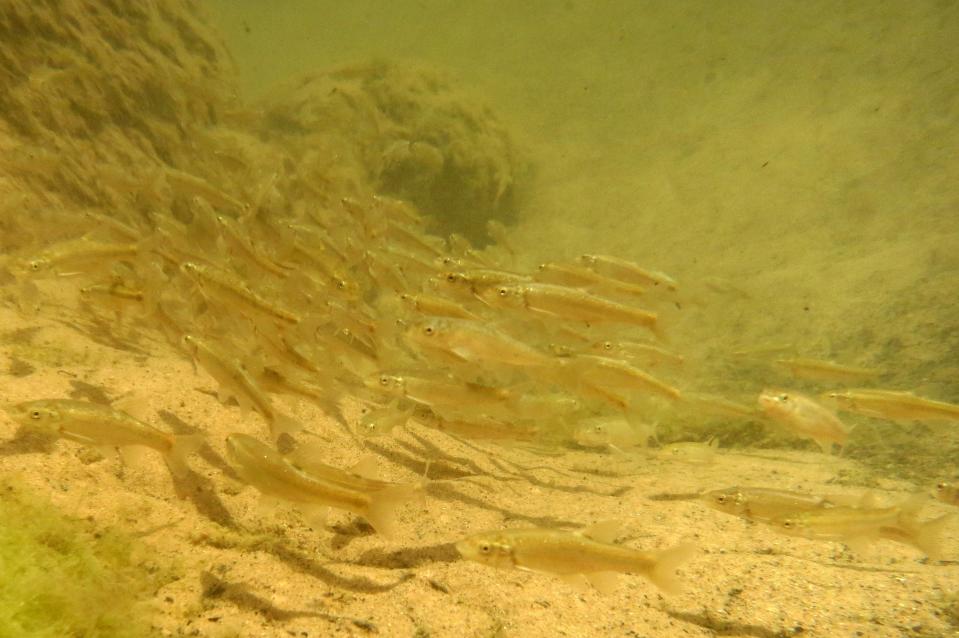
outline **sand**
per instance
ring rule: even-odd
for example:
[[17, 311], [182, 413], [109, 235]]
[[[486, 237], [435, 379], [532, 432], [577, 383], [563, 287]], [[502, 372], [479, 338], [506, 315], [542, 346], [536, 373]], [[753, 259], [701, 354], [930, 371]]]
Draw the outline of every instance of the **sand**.
[[[214, 381], [157, 342], [143, 341], [149, 353], [133, 352], [115, 338], [90, 339], [69, 325], [73, 318], [27, 319], [3, 308], [3, 401], [69, 397], [101, 401], [131, 394], [145, 401], [144, 416], [162, 429], [206, 434], [207, 444], [191, 461], [191, 476], [175, 482], [157, 455], [145, 454], [130, 465], [62, 440], [51, 445], [22, 434], [6, 416], [0, 422], [0, 473], [16, 475], [48, 495], [66, 513], [139, 536], [148, 561], [172, 570], [173, 577], [150, 600], [155, 625], [164, 636], [636, 636], [947, 636], [958, 631], [943, 613], [941, 597], [959, 588], [959, 525], [948, 528], [946, 561], [930, 562], [913, 548], [881, 540], [859, 555], [835, 543], [789, 537], [677, 497], [735, 484], [857, 496], [865, 489], [847, 478], [866, 475], [855, 461], [811, 452], [774, 450], [721, 450], [711, 464], [666, 463], [639, 450], [626, 455], [569, 448], [553, 452], [455, 439], [412, 422], [390, 437], [368, 440], [365, 452], [375, 455], [383, 479], [417, 481], [430, 459], [426, 497], [400, 509], [398, 535], [386, 540], [353, 514], [334, 513], [323, 527], [313, 526], [293, 509], [260, 509], [256, 491], [238, 482], [226, 459], [224, 437], [234, 431], [266, 438], [266, 425], [257, 417], [217, 403]], [[685, 591], [666, 598], [642, 576], [626, 575], [612, 596], [577, 589], [551, 575], [498, 569], [460, 560], [452, 543], [475, 531], [532, 525], [576, 529], [611, 518], [625, 525], [618, 541], [639, 549], [656, 549], [692, 541], [699, 552], [678, 570]], [[292, 402], [287, 405], [310, 429], [299, 437], [316, 445], [326, 462], [346, 468], [365, 453], [337, 426], [308, 404]], [[890, 480], [879, 482], [878, 496], [890, 502], [903, 498], [914, 486]], [[922, 517], [946, 514], [948, 506], [931, 500]], [[41, 362], [30, 352], [45, 352], [52, 359]]]

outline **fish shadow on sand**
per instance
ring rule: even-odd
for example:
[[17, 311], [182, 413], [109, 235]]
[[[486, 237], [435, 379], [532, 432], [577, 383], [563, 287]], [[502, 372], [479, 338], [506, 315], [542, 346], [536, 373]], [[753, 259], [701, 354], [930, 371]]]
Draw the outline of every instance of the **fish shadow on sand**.
[[[335, 562], [326, 562], [322, 563], [301, 552], [295, 550], [281, 543], [272, 543], [260, 549], [269, 553], [295, 570], [322, 581], [332, 587], [349, 590], [354, 592], [374, 594], [388, 592], [413, 577], [413, 574], [403, 574], [393, 581], [385, 583], [379, 583], [364, 577], [352, 577], [342, 576], [326, 568], [323, 564], [338, 564]], [[354, 562], [342, 562], [339, 564], [350, 565]]]
[[39, 453], [50, 454], [55, 448], [57, 440], [56, 435], [49, 435], [21, 426], [15, 433], [13, 438], [0, 443], [0, 457]]
[[449, 563], [461, 560], [460, 554], [452, 543], [444, 543], [430, 546], [405, 548], [391, 551], [379, 548], [368, 550], [356, 558], [349, 561], [350, 564], [389, 569], [409, 569], [432, 563]]
[[794, 628], [775, 630], [759, 625], [717, 619], [705, 613], [694, 613], [671, 611], [667, 610], [667, 614], [674, 619], [701, 627], [711, 632], [716, 636], [748, 636], [758, 638], [781, 638], [797, 633]]
[[[190, 500], [199, 513], [217, 524], [234, 529], [238, 526], [232, 515], [218, 496], [216, 487], [212, 480], [190, 469], [187, 474], [180, 476], [171, 475], [177, 494], [182, 498]], [[238, 480], [236, 473], [212, 447], [205, 442], [198, 451], [201, 458], [227, 475]], [[158, 415], [176, 435], [187, 435], [202, 433], [200, 429], [190, 425], [169, 411], [161, 410]]]

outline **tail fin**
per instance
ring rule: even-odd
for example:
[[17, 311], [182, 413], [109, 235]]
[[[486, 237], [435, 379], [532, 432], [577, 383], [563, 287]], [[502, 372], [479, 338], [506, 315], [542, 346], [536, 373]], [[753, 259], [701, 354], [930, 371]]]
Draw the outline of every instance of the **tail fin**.
[[377, 532], [386, 537], [396, 537], [396, 509], [403, 503], [416, 497], [423, 487], [419, 483], [410, 485], [395, 485], [373, 493], [371, 503], [364, 516]]
[[957, 516], [954, 514], [947, 514], [921, 524], [917, 527], [914, 539], [914, 545], [928, 556], [932, 560], [941, 560], [943, 556], [942, 545], [943, 528]]
[[683, 588], [675, 573], [677, 567], [682, 563], [688, 560], [698, 552], [698, 548], [693, 543], [685, 543], [659, 552], [653, 569], [647, 576], [659, 589], [668, 594], [676, 594], [681, 592]]
[[189, 468], [186, 462], [186, 458], [198, 451], [205, 441], [205, 436], [198, 434], [192, 435], [178, 435], [174, 436], [172, 445], [165, 458], [167, 465], [174, 476], [178, 478], [182, 478], [188, 474]]

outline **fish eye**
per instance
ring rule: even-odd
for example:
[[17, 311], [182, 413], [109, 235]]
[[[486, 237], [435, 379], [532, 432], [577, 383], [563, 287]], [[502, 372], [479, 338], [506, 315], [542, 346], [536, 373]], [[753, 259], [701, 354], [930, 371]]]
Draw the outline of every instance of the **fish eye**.
[[499, 296], [502, 297], [506, 297], [508, 294], [508, 290], [505, 288], [500, 288], [498, 292]]
[[778, 396], [778, 400], [784, 402], [789, 400], [789, 396], [786, 394], [782, 394]]
[[603, 349], [607, 351], [609, 351], [613, 349], [613, 345], [611, 342], [607, 341], [603, 343]]
[[481, 553], [486, 554], [490, 553], [491, 549], [491, 545], [487, 543], [484, 543], [480, 544], [479, 549]]
[[455, 274], [453, 273], [448, 273], [446, 276], [446, 280], [449, 282], [455, 282], [457, 278]]
[[336, 283], [336, 287], [340, 290], [342, 290], [346, 288], [346, 283], [342, 280], [337, 280]]
[[431, 336], [433, 335], [435, 331], [433, 327], [431, 326], [427, 326], [424, 328], [424, 332], [427, 336]]
[[719, 504], [723, 504], [725, 503], [727, 499], [727, 495], [718, 495], [715, 500]]
[[383, 386], [387, 386], [389, 383], [389, 378], [385, 375], [381, 375], [379, 379], [380, 384]]
[[787, 520], [782, 522], [782, 526], [787, 529], [792, 529], [795, 525], [792, 520]]
[[36, 260], [29, 262], [29, 266], [32, 271], [39, 271], [41, 268], [41, 262], [37, 260]]
[[33, 410], [30, 414], [31, 418], [36, 420], [41, 418], [41, 412], [38, 410]]

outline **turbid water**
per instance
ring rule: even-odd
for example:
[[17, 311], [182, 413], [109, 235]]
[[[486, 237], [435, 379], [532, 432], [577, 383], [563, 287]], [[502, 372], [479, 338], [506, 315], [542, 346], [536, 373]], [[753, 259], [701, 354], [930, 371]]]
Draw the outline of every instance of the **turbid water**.
[[110, 591], [82, 583], [123, 583], [130, 634], [245, 636], [391, 635], [940, 636], [956, 634], [959, 453], [959, 181], [959, 69], [959, 11], [953, 3], [650, 4], [637, 7], [580, 2], [513, 4], [244, 2], [41, 6], [17, 1], [0, 10], [0, 257], [3, 511], [52, 513], [29, 527], [0, 520], [0, 591], [2, 636], [120, 636]]

